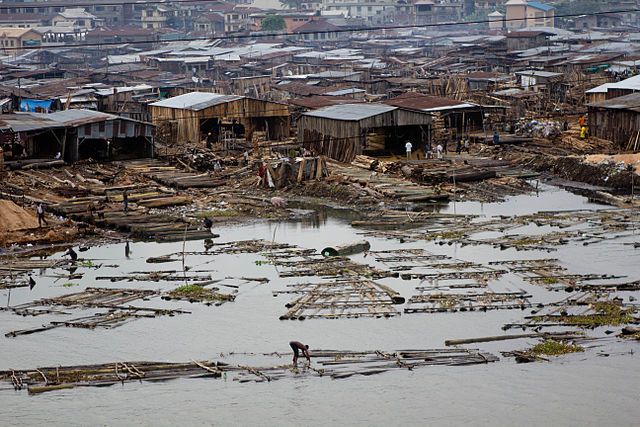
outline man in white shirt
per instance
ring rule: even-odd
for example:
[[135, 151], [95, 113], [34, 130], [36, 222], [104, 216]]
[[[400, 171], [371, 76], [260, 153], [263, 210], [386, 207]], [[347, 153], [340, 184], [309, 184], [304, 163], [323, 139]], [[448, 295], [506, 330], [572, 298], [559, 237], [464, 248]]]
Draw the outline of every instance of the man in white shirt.
[[407, 141], [405, 145], [406, 151], [406, 156], [407, 160], [410, 160], [411, 156], [412, 146], [411, 142]]
[[436, 148], [437, 153], [437, 157], [438, 159], [442, 159], [443, 157], [443, 146], [440, 144], [438, 144]]

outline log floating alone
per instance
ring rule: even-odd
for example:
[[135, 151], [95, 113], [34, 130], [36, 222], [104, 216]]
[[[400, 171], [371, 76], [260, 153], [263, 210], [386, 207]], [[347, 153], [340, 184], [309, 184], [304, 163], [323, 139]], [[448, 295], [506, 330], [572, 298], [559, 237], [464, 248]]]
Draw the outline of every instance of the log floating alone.
[[324, 248], [321, 252], [323, 256], [327, 257], [334, 256], [344, 256], [366, 251], [370, 250], [370, 243], [365, 240], [329, 247]]

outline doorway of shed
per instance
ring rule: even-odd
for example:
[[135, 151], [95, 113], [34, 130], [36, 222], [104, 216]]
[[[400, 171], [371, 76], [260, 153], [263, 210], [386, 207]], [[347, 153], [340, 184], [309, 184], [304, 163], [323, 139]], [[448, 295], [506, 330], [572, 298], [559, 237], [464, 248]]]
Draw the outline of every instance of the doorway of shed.
[[404, 155], [406, 151], [405, 144], [410, 141], [414, 151], [424, 147], [428, 139], [429, 126], [409, 125], [407, 126], [386, 127], [369, 129], [365, 136], [366, 142], [363, 151], [364, 154], [375, 156], [396, 155]]
[[119, 138], [111, 140], [99, 139], [84, 139], [80, 141], [78, 149], [79, 159], [86, 159], [91, 158], [97, 160], [120, 160], [150, 157], [152, 152], [152, 144], [145, 137], [136, 137], [132, 138]]

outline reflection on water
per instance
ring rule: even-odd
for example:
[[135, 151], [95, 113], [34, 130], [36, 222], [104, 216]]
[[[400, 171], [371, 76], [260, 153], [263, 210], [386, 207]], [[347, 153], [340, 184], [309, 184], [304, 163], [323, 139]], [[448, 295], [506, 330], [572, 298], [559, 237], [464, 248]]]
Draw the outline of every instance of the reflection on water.
[[[359, 425], [401, 424], [419, 421], [435, 424], [525, 425], [540, 418], [540, 410], [553, 414], [551, 424], [570, 425], [633, 424], [637, 417], [638, 344], [627, 343], [593, 349], [548, 363], [517, 365], [510, 359], [491, 364], [466, 367], [432, 367], [411, 372], [401, 371], [346, 380], [298, 377], [262, 384], [241, 384], [220, 379], [194, 379], [56, 391], [32, 397], [23, 392], [0, 390], [3, 407], [12, 409], [2, 424], [35, 424], [41, 422], [65, 425], [110, 424], [211, 424], [322, 425], [344, 423]], [[221, 352], [287, 352], [292, 338], [310, 344], [312, 349], [393, 350], [408, 348], [442, 348], [444, 340], [501, 334], [501, 327], [528, 314], [519, 310], [403, 315], [388, 319], [353, 319], [286, 321], [277, 320], [293, 297], [285, 294], [274, 296], [273, 291], [287, 289], [289, 284], [314, 278], [281, 278], [277, 269], [258, 254], [186, 255], [185, 264], [192, 274], [210, 274], [215, 280], [227, 277], [267, 277], [270, 283], [241, 285], [235, 301], [218, 307], [153, 299], [144, 303], [150, 306], [187, 309], [191, 314], [136, 320], [114, 329], [83, 329], [61, 328], [11, 339], [4, 336], [7, 331], [35, 327], [50, 320], [44, 316], [22, 317], [0, 310], [0, 369], [142, 360], [170, 361], [215, 360]], [[0, 306], [77, 292], [89, 286], [170, 290], [184, 283], [97, 280], [99, 276], [140, 274], [156, 271], [183, 271], [182, 260], [160, 264], [146, 263], [147, 258], [182, 252], [182, 242], [159, 244], [139, 241], [91, 248], [80, 256], [92, 260], [94, 266], [39, 270], [36, 287], [0, 291]], [[186, 242], [185, 252], [213, 251], [219, 242], [260, 239], [319, 249], [333, 244], [361, 239], [360, 231], [350, 227], [349, 222], [360, 217], [358, 212], [315, 207], [312, 214], [301, 215], [298, 221], [254, 223], [216, 229], [220, 239]], [[629, 248], [633, 238], [589, 246], [571, 243], [560, 247], [552, 256], [571, 271], [624, 274], [631, 278], [640, 277], [640, 253]], [[538, 196], [517, 196], [504, 203], [458, 203], [443, 210], [450, 212], [493, 215], [511, 215], [547, 210], [599, 208], [584, 199], [556, 189], [547, 189]], [[369, 235], [372, 250], [416, 248], [473, 262], [550, 257], [548, 253], [496, 249], [489, 246], [438, 245], [430, 241], [403, 243]], [[502, 285], [513, 290], [523, 288], [540, 301], [565, 298], [510, 276]], [[421, 281], [390, 278], [380, 281], [408, 298]], [[529, 342], [504, 341], [480, 346], [495, 354]], [[382, 268], [363, 253], [352, 259]], [[296, 205], [299, 210], [310, 210], [308, 205]], [[68, 280], [71, 273], [82, 277]], [[609, 357], [596, 357], [606, 351]]]

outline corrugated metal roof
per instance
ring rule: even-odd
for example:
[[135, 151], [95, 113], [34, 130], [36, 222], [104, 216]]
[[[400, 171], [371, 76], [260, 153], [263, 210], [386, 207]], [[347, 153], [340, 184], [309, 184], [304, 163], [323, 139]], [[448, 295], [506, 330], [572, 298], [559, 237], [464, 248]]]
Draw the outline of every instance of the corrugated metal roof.
[[436, 112], [442, 110], [475, 108], [479, 105], [464, 102], [452, 99], [439, 97], [415, 92], [407, 92], [399, 96], [385, 101], [383, 102], [386, 104], [409, 109]]
[[586, 93], [606, 93], [610, 89], [640, 90], [640, 75], [637, 75], [618, 82], [612, 83], [606, 83], [586, 91]]
[[232, 95], [224, 95], [212, 93], [198, 92], [191, 92], [189, 93], [170, 98], [150, 104], [150, 106], [178, 109], [186, 109], [194, 111], [198, 111], [217, 105], [238, 100], [243, 98], [242, 96]]
[[640, 93], [633, 93], [631, 94], [611, 99], [593, 103], [587, 105], [591, 107], [611, 109], [629, 110], [636, 111], [640, 108]]
[[531, 70], [528, 70], [524, 71], [517, 72], [514, 74], [520, 75], [533, 76], [546, 78], [563, 76], [563, 74], [561, 73], [549, 72], [545, 71]]
[[0, 115], [0, 129], [7, 129], [16, 132], [20, 132], [43, 129], [54, 128], [61, 128], [63, 125], [47, 119], [45, 118], [33, 117], [29, 115], [15, 114], [8, 114], [6, 115]]
[[391, 111], [396, 110], [398, 107], [382, 104], [340, 104], [327, 107], [306, 113], [304, 115], [308, 116], [331, 119], [335, 120], [354, 121], [362, 120], [371, 117]]
[[609, 88], [614, 87], [615, 83], [606, 83], [586, 91], [585, 93], [607, 93]]
[[325, 92], [324, 95], [333, 96], [339, 96], [358, 93], [362, 93], [366, 91], [365, 90], [356, 88], [347, 88], [349, 89], [345, 89], [328, 92]]
[[310, 74], [309, 77], [314, 78], [343, 78], [351, 76], [360, 74], [359, 72], [349, 71], [340, 71], [334, 70], [332, 71], [325, 71], [318, 73], [314, 74]]
[[531, 7], [544, 11], [548, 11], [555, 8], [552, 8], [554, 7], [538, 2], [528, 2], [528, 6]]
[[142, 122], [132, 119], [115, 115], [91, 110], [79, 109], [71, 109], [52, 113], [21, 112], [10, 114], [0, 115], [0, 128], [13, 130], [15, 132], [27, 131], [68, 127], [76, 127], [88, 124], [117, 119], [135, 122], [144, 124], [148, 126], [155, 126], [149, 123]]

